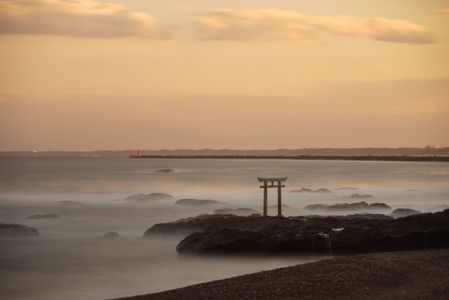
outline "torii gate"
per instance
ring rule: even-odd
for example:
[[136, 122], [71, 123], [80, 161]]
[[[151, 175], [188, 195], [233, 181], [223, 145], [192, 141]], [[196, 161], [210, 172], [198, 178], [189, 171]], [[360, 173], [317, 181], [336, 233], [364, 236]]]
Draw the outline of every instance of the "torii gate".
[[[278, 192], [278, 217], [282, 216], [282, 205], [281, 201], [282, 199], [281, 192], [281, 188], [286, 186], [281, 183], [286, 181], [288, 177], [257, 177], [258, 181], [263, 183], [264, 184], [259, 187], [264, 189], [263, 204], [263, 216], [267, 216], [267, 199], [268, 193], [267, 189], [270, 188], [277, 188]], [[270, 185], [267, 184], [270, 182]]]

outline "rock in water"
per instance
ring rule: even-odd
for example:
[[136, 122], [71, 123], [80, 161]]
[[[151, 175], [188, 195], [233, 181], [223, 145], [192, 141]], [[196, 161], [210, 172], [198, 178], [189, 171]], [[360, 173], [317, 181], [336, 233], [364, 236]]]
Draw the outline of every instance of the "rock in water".
[[173, 198], [173, 196], [165, 193], [151, 193], [147, 194], [141, 193], [140, 194], [136, 194], [126, 197], [124, 200], [137, 203], [152, 202], [160, 200], [168, 200]]
[[53, 219], [58, 218], [60, 217], [56, 214], [35, 214], [37, 215], [33, 215], [26, 218], [27, 219]]
[[315, 190], [308, 188], [302, 187], [304, 188], [299, 189], [295, 189], [290, 191], [292, 193], [331, 193], [333, 192], [328, 189], [324, 188], [320, 188]]
[[343, 197], [345, 198], [358, 199], [365, 199], [374, 198], [374, 196], [369, 194], [364, 194], [354, 193], [356, 194], [352, 194], [348, 196]]
[[[306, 217], [284, 218], [265, 217], [257, 218], [230, 216], [227, 220], [221, 220], [205, 219], [206, 223], [215, 222], [215, 226], [202, 225], [200, 229], [184, 238], [177, 246], [178, 253], [286, 253], [343, 254], [428, 249], [449, 248], [449, 209], [442, 212], [423, 214], [394, 219], [386, 217], [378, 218], [369, 218], [353, 216], [349, 217]], [[186, 223], [197, 221], [191, 220]]]
[[373, 203], [369, 204], [369, 206], [371, 209], [390, 209], [392, 208], [388, 205], [384, 203]]
[[420, 214], [423, 212], [417, 210], [406, 208], [400, 208], [396, 209], [389, 215], [395, 218], [398, 218], [410, 216]]
[[214, 205], [218, 205], [227, 204], [224, 202], [222, 202], [214, 200], [204, 199], [184, 198], [185, 199], [180, 199], [174, 203], [176, 204], [174, 205], [191, 206], [201, 206]]
[[110, 232], [106, 233], [103, 237], [107, 239], [115, 239], [120, 237], [119, 233], [115, 232]]
[[13, 224], [8, 224], [0, 223], [0, 237], [22, 237], [37, 236], [39, 235], [39, 231], [35, 228], [23, 225]]
[[258, 212], [253, 209], [247, 208], [223, 208], [221, 209], [216, 209], [214, 212], [214, 214], [230, 214], [240, 216], [248, 216]]
[[338, 203], [330, 205], [320, 204], [313, 204], [305, 206], [305, 209], [312, 210], [316, 210], [337, 211], [347, 211], [370, 210], [375, 210], [390, 209], [392, 208], [388, 205], [384, 203], [375, 203], [369, 204], [365, 202], [361, 201], [363, 202], [347, 203]]

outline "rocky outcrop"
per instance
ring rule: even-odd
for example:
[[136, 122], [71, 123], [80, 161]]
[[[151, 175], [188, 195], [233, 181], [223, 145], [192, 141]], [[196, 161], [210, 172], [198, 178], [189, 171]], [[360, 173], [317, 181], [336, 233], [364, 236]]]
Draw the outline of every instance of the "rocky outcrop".
[[54, 213], [50, 214], [40, 214], [32, 215], [26, 218], [27, 219], [35, 219], [42, 220], [55, 219], [60, 217], [56, 214], [52, 214]]
[[252, 214], [259, 213], [253, 209], [249, 208], [222, 208], [220, 209], [216, 209], [214, 212], [214, 214], [229, 214], [241, 216], [248, 216]]
[[[202, 229], [188, 236], [178, 244], [177, 249], [178, 253], [254, 253], [258, 252], [269, 253], [307, 253], [322, 254], [331, 253], [336, 254], [425, 249], [438, 248], [449, 248], [449, 210], [437, 213], [416, 215], [397, 219], [387, 218], [367, 218], [354, 216], [338, 217], [305, 217], [285, 218], [263, 217], [256, 218], [242, 217], [231, 217], [227, 220], [220, 223], [216, 221], [214, 226], [202, 226]], [[211, 225], [210, 218], [205, 218], [202, 222]]]
[[337, 187], [339, 188], [334, 188], [334, 190], [358, 190], [358, 188], [354, 187]]
[[395, 218], [405, 217], [414, 215], [421, 214], [422, 212], [417, 210], [406, 208], [400, 208], [396, 209], [389, 215]]
[[369, 194], [364, 194], [354, 193], [356, 194], [352, 194], [348, 196], [344, 196], [343, 198], [358, 199], [367, 199], [374, 198], [374, 196]]
[[273, 226], [279, 222], [289, 221], [285, 218], [280, 219], [274, 218], [263, 218], [256, 214], [253, 214], [248, 217], [241, 216], [237, 216], [230, 214], [215, 214], [213, 215], [202, 215], [195, 217], [181, 219], [174, 222], [156, 224], [150, 228], [144, 233], [143, 237], [147, 238], [152, 236], [163, 235], [183, 235], [203, 231], [212, 231], [224, 228], [237, 229], [244, 228], [255, 231], [260, 230], [261, 228]]
[[0, 223], [0, 237], [24, 237], [37, 236], [39, 235], [39, 231], [35, 228], [23, 225], [14, 224], [10, 224]]
[[174, 203], [176, 204], [174, 205], [187, 206], [202, 206], [221, 205], [226, 204], [225, 202], [215, 201], [217, 200], [204, 199], [186, 198], [182, 198], [184, 199], [180, 199]]
[[328, 189], [324, 188], [320, 188], [315, 190], [308, 188], [302, 187], [304, 188], [299, 189], [295, 189], [290, 191], [292, 193], [331, 193], [333, 192]]
[[305, 206], [305, 209], [312, 210], [316, 210], [337, 211], [349, 211], [372, 210], [382, 210], [391, 209], [391, 207], [384, 203], [373, 203], [369, 204], [365, 202], [356, 202], [354, 203], [339, 203], [330, 205], [320, 204], [313, 204]]
[[142, 193], [138, 194], [134, 194], [123, 199], [127, 201], [138, 203], [153, 202], [160, 200], [169, 200], [173, 198], [173, 196], [165, 193], [149, 193], [147, 194]]
[[110, 239], [115, 239], [120, 237], [119, 233], [115, 232], [110, 232], [106, 233], [103, 237], [103, 238]]

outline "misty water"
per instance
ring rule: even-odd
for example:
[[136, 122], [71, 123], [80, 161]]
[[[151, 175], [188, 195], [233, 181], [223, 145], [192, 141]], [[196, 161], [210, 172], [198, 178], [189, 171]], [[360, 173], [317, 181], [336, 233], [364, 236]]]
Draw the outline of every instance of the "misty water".
[[[363, 200], [369, 203], [384, 202], [394, 208], [411, 208], [427, 212], [439, 211], [449, 207], [449, 164], [434, 162], [361, 162], [339, 161], [261, 160], [211, 160], [101, 158], [97, 157], [59, 158], [36, 158], [0, 158], [0, 223], [24, 224], [37, 228], [41, 235], [37, 237], [0, 239], [0, 294], [2, 299], [101, 299], [154, 292], [237, 275], [313, 261], [324, 257], [296, 256], [285, 257], [275, 256], [240, 257], [236, 256], [179, 256], [175, 249], [180, 237], [142, 239], [143, 232], [154, 224], [212, 212], [216, 209], [246, 207], [261, 211], [262, 195], [256, 176], [288, 175], [282, 201], [290, 207], [284, 210], [284, 215], [301, 215], [318, 213], [304, 210], [304, 205], [320, 203], [356, 202], [361, 200], [344, 198], [352, 193], [371, 194], [375, 198]], [[174, 199], [142, 203], [124, 201], [125, 197], [133, 194], [159, 192], [172, 194]], [[181, 198], [215, 199], [228, 204], [215, 207], [180, 207], [172, 203]], [[333, 193], [321, 194], [288, 192], [302, 187], [330, 189]], [[27, 219], [29, 215], [56, 213], [60, 218], [48, 220]], [[122, 237], [112, 240], [104, 239], [103, 234], [117, 231]], [[276, 203], [276, 193], [274, 189], [269, 194], [270, 205]], [[60, 201], [78, 201], [79, 205], [63, 205]], [[157, 173], [157, 169], [174, 169], [173, 173]], [[275, 215], [275, 207], [268, 212]]]

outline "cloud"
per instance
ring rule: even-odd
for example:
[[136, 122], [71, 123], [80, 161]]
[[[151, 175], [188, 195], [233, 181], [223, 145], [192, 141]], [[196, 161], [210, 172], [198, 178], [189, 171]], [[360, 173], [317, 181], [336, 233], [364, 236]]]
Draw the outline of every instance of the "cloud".
[[159, 24], [149, 13], [131, 10], [122, 4], [106, 2], [102, 2], [98, 0], [73, 0], [69, 1], [59, 0], [0, 0], [0, 34], [19, 34], [38, 35], [43, 34], [98, 38], [107, 38], [136, 36], [155, 39], [162, 39], [170, 37], [170, 29]]
[[438, 13], [441, 15], [445, 16], [449, 16], [449, 8], [446, 8], [438, 10]]
[[294, 11], [274, 10], [240, 10], [220, 9], [206, 12], [200, 15], [196, 22], [196, 32], [200, 40], [232, 40], [236, 41], [243, 40], [288, 40], [303, 44], [309, 44], [317, 42], [322, 34], [350, 36], [361, 36], [380, 41], [403, 43], [424, 44], [436, 42], [430, 32], [423, 27], [408, 21], [382, 18], [361, 18], [350, 16], [309, 16]]

